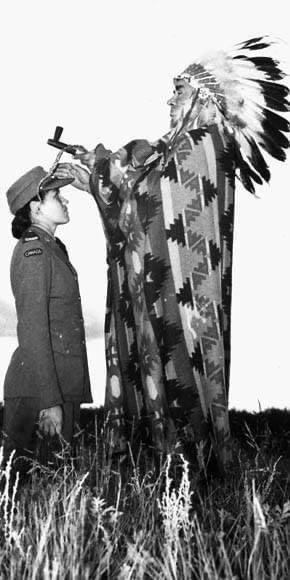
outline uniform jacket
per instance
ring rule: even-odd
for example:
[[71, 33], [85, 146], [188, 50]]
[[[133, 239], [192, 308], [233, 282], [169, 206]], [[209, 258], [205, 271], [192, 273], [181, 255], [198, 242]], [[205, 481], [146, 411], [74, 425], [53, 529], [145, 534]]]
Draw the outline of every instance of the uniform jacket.
[[16, 244], [11, 263], [11, 283], [16, 305], [18, 325], [17, 332], [19, 345], [12, 357], [6, 376], [4, 386], [4, 398], [25, 397], [39, 397], [40, 409], [60, 404], [64, 401], [78, 401], [87, 403], [92, 401], [90, 386], [83, 320], [77, 275], [68, 258], [65, 248], [61, 248], [54, 238], [39, 228], [32, 226]]

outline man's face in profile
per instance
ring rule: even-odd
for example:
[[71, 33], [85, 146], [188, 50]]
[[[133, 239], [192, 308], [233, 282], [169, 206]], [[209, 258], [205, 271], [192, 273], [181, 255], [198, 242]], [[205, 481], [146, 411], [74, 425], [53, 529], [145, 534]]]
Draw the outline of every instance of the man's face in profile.
[[186, 79], [174, 79], [174, 90], [173, 95], [167, 102], [170, 108], [171, 127], [174, 128], [180, 120], [182, 120], [190, 108], [194, 91]]

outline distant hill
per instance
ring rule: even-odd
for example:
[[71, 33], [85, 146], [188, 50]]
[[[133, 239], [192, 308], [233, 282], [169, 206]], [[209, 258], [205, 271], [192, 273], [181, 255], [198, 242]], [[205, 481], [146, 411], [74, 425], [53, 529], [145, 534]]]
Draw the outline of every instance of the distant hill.
[[[4, 301], [0, 299], [0, 336], [16, 336], [16, 325], [17, 321], [14, 306], [8, 304]], [[86, 311], [84, 314], [86, 335], [87, 339], [96, 338], [102, 336], [103, 332], [103, 323], [95, 316], [90, 312]]]
[[0, 301], [0, 336], [16, 336], [16, 313], [14, 307], [1, 300]]

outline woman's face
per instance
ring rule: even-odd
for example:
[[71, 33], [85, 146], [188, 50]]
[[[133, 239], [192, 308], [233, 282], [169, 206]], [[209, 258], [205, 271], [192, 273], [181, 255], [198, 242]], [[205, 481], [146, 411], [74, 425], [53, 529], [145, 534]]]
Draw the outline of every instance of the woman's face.
[[47, 191], [44, 197], [39, 206], [39, 216], [43, 217], [45, 221], [55, 226], [69, 222], [69, 215], [67, 207], [68, 201], [64, 198], [59, 189], [52, 189]]

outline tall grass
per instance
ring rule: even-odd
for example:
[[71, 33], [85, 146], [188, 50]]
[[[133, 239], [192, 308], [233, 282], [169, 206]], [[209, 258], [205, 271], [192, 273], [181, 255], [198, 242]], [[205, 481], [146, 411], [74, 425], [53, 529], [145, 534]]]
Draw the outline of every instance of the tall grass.
[[174, 452], [165, 457], [159, 469], [145, 450], [136, 461], [131, 454], [124, 462], [111, 457], [105, 438], [95, 435], [81, 447], [77, 468], [70, 459], [64, 459], [60, 467], [51, 468], [32, 465], [30, 480], [23, 484], [12, 477], [11, 462], [0, 469], [0, 507], [2, 522], [0, 534], [0, 579], [64, 580], [109, 579], [133, 580], [162, 579], [171, 580], [272, 579], [287, 580], [290, 576], [290, 518], [289, 477], [283, 466], [284, 458], [267, 452], [262, 439], [258, 442], [247, 426], [244, 431], [245, 446], [234, 440], [235, 462], [225, 479], [201, 479], [180, 453]]

